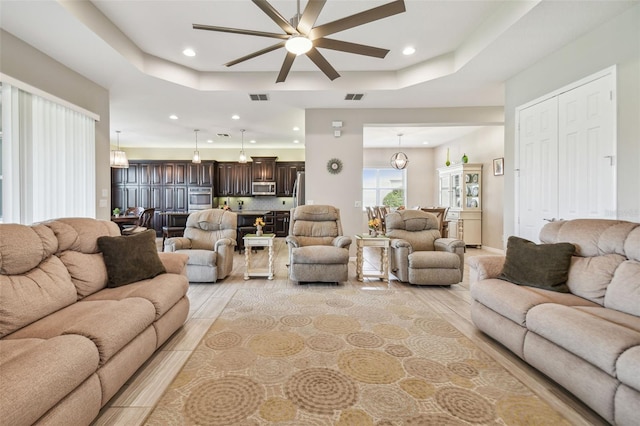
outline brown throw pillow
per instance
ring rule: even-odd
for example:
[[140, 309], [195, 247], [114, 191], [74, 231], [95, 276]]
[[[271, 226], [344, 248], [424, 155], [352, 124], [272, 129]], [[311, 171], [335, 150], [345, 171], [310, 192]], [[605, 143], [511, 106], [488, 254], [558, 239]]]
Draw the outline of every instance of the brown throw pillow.
[[155, 241], [156, 235], [152, 229], [132, 235], [112, 237], [107, 236], [99, 237], [97, 241], [99, 249], [102, 252], [108, 275], [107, 287], [117, 287], [142, 280], [152, 278], [166, 271], [159, 257]]
[[516, 284], [530, 286], [565, 293], [569, 292], [568, 286], [566, 285], [571, 258], [575, 251], [575, 246], [570, 243], [544, 244], [539, 245], [522, 238], [511, 236], [508, 241], [505, 264], [499, 278]]

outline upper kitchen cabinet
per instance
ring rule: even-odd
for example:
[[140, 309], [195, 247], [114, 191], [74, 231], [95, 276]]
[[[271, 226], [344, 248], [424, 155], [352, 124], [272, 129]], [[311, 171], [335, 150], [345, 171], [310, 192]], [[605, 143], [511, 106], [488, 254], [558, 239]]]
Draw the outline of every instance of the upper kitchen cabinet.
[[168, 185], [187, 185], [187, 163], [163, 163], [163, 184]]
[[275, 182], [276, 178], [276, 161], [277, 157], [252, 157], [252, 180], [255, 182]]
[[187, 176], [188, 180], [187, 184], [194, 186], [205, 186], [209, 187], [213, 186], [214, 180], [214, 162], [203, 162], [198, 164], [193, 163], [189, 163], [187, 167], [188, 172]]
[[251, 191], [252, 167], [251, 163], [225, 162], [218, 162], [216, 168], [216, 173], [215, 196], [251, 196]]
[[293, 196], [293, 189], [298, 172], [305, 170], [305, 162], [278, 162], [276, 165], [276, 196], [285, 197], [289, 197]]

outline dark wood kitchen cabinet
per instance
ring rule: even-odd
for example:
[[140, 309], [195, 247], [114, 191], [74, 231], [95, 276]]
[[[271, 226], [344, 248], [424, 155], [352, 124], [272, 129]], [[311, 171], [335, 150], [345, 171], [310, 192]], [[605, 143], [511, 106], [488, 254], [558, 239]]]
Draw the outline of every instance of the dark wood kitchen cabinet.
[[251, 189], [252, 167], [251, 163], [225, 162], [217, 163], [216, 172], [216, 179], [215, 192], [216, 196], [251, 196]]
[[278, 162], [276, 165], [276, 196], [289, 197], [293, 196], [293, 189], [296, 178], [299, 171], [305, 171], [305, 162]]
[[198, 164], [188, 163], [187, 168], [187, 184], [193, 186], [202, 186], [209, 187], [213, 186], [215, 173], [214, 172], [214, 162], [203, 162]]
[[187, 163], [163, 163], [163, 185], [187, 185]]
[[277, 157], [252, 157], [252, 180], [255, 182], [275, 182], [276, 166], [276, 161]]
[[289, 227], [290, 211], [274, 211], [274, 231], [277, 237], [286, 237], [289, 231]]

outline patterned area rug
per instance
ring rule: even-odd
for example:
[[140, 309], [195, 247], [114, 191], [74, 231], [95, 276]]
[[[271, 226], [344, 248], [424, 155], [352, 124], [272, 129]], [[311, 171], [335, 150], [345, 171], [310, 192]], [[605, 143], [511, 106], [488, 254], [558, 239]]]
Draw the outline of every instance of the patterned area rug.
[[210, 329], [147, 420], [149, 425], [353, 425], [452, 425], [473, 424], [512, 425], [570, 424], [435, 312], [407, 291], [338, 289], [269, 290], [253, 289], [239, 290]]

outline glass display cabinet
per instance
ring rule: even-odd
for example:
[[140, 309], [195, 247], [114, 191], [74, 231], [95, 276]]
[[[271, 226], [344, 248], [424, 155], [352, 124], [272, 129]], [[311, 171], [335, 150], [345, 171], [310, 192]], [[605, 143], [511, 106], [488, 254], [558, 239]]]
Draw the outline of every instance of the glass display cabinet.
[[462, 239], [466, 245], [481, 247], [482, 241], [482, 163], [462, 163], [438, 169], [439, 195], [439, 205], [449, 208], [446, 219], [449, 223], [449, 237]]

